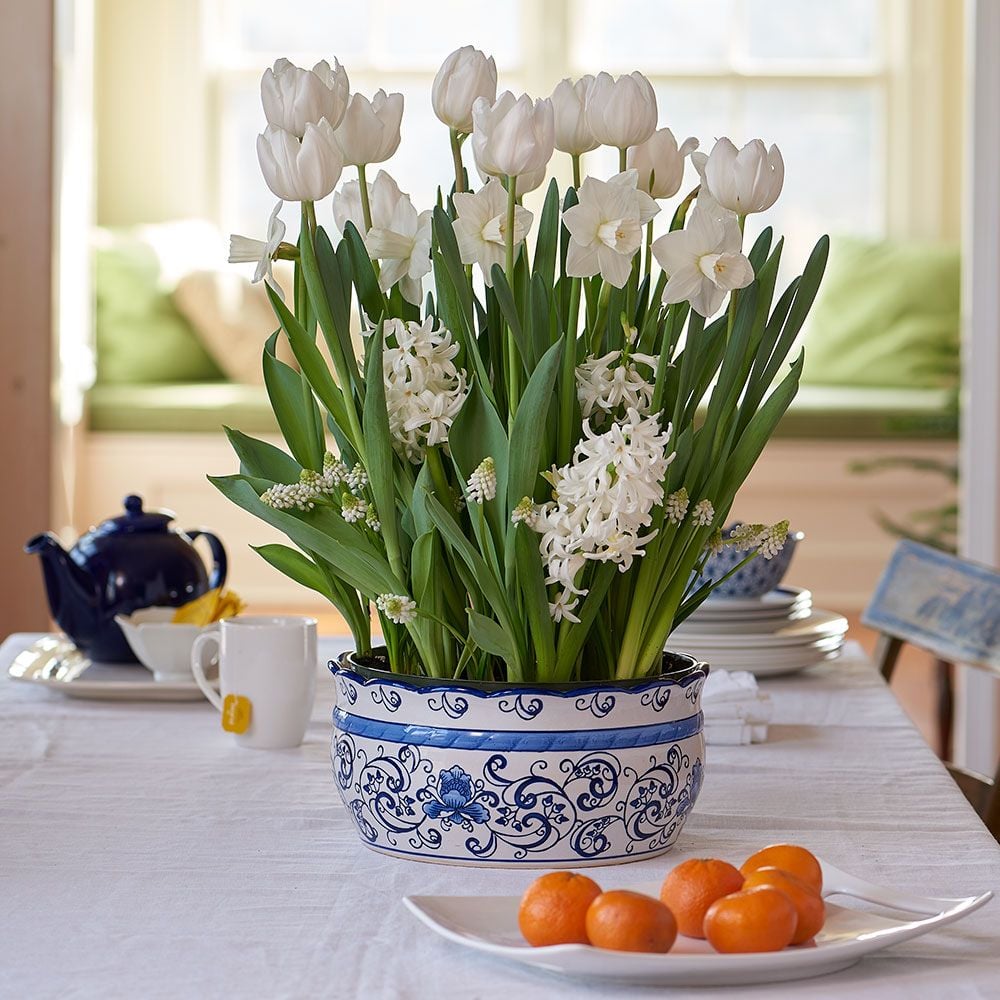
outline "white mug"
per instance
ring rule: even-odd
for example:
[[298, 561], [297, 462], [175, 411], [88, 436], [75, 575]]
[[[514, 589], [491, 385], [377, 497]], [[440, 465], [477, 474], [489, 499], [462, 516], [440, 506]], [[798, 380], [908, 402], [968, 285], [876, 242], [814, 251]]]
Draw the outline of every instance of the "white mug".
[[[273, 749], [296, 747], [301, 744], [312, 712], [318, 667], [316, 619], [297, 616], [237, 616], [213, 624], [195, 639], [191, 654], [191, 665], [195, 680], [208, 699], [223, 715], [223, 728], [235, 733], [236, 742], [246, 747]], [[216, 691], [205, 677], [203, 665], [204, 651], [210, 643], [218, 646], [220, 693]]]

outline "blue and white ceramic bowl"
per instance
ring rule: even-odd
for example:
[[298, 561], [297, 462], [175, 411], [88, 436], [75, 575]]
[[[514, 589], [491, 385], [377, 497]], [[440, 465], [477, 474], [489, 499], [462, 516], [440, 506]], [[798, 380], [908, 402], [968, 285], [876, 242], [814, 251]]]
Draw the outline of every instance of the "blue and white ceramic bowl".
[[[747, 598], [761, 597], [778, 587], [787, 573], [797, 543], [805, 537], [803, 533], [790, 531], [781, 550], [769, 561], [759, 555], [712, 591], [712, 597]], [[733, 547], [726, 547], [718, 553], [709, 556], [702, 573], [695, 581], [695, 590], [710, 581], [719, 580], [747, 557], [747, 551], [739, 551]], [[736, 523], [724, 529], [723, 536], [727, 537], [740, 525]]]
[[332, 753], [334, 779], [363, 843], [374, 850], [411, 859], [462, 865], [555, 868], [611, 864], [651, 857], [667, 851], [678, 837], [703, 783], [704, 741], [700, 697], [708, 667], [683, 654], [666, 653], [664, 665], [669, 672], [645, 681], [543, 686], [444, 682], [393, 674], [361, 665], [350, 654], [330, 665], [336, 682]]

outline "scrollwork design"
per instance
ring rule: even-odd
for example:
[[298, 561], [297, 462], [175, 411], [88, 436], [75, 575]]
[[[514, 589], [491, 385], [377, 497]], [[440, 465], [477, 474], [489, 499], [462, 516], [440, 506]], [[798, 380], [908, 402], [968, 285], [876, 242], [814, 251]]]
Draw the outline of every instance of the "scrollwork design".
[[526, 697], [522, 694], [518, 694], [513, 698], [499, 699], [497, 706], [501, 712], [516, 715], [523, 720], [528, 721], [533, 719], [539, 715], [543, 709], [543, 703], [540, 697]]
[[671, 688], [666, 685], [657, 685], [642, 693], [640, 697], [640, 704], [646, 707], [650, 707], [657, 712], [662, 711], [668, 704], [671, 692]]
[[461, 718], [469, 709], [469, 700], [463, 696], [447, 691], [442, 691], [439, 698], [431, 697], [427, 698], [427, 705], [432, 711], [443, 712], [449, 717], [453, 719]]
[[392, 688], [385, 685], [377, 685], [369, 690], [372, 704], [382, 706], [390, 713], [394, 713], [400, 708], [402, 701], [400, 694]]
[[605, 718], [613, 709], [616, 703], [615, 696], [609, 693], [597, 691], [587, 697], [581, 697], [576, 700], [575, 704], [578, 711], [590, 711], [596, 718]]

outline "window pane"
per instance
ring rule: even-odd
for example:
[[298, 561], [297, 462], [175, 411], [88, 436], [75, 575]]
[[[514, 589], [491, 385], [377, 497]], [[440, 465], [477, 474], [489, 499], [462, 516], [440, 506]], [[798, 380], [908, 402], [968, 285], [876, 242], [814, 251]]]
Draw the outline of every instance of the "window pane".
[[877, 0], [839, 0], [835, 3], [804, 3], [800, 0], [754, 0], [744, 6], [746, 56], [753, 60], [796, 63], [821, 62], [854, 62], [871, 63], [877, 61], [879, 44], [878, 31], [881, 3]]
[[227, 11], [227, 18], [234, 32], [228, 44], [237, 51], [252, 53], [328, 53], [344, 62], [351, 58], [363, 57], [366, 53], [372, 14], [368, 4], [350, 2], [346, 0], [295, 0], [276, 3], [271, 0], [230, 0]]
[[733, 22], [735, 0], [661, 0], [653, 5], [646, 0], [618, 0], [614, 4], [603, 0], [577, 0], [572, 9], [570, 49], [572, 66], [577, 74], [606, 70], [616, 72], [639, 70], [650, 73], [666, 73], [707, 65], [725, 65], [729, 50], [729, 32], [724, 28]]

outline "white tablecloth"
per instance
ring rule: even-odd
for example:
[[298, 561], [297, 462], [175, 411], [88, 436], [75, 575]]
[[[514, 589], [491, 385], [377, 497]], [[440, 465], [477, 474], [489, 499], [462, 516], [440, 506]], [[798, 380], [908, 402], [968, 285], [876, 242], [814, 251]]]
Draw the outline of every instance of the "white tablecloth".
[[[633, 997], [650, 991], [570, 985], [449, 944], [416, 921], [399, 902], [407, 893], [517, 894], [525, 886], [526, 873], [454, 868], [389, 859], [362, 847], [338, 801], [328, 760], [333, 683], [321, 681], [313, 722], [301, 749], [275, 752], [240, 749], [221, 729], [209, 704], [137, 704], [77, 701], [7, 679], [7, 665], [32, 636], [11, 636], [0, 651], [0, 996], [14, 998], [450, 998]], [[776, 712], [766, 744], [710, 750], [703, 793], [671, 856], [589, 873], [610, 888], [653, 880], [686, 856], [718, 856], [738, 861], [753, 849], [778, 839], [804, 843], [836, 865], [877, 882], [934, 895], [964, 895], [1000, 889], [1000, 851], [873, 671], [854, 649], [853, 655], [800, 676], [766, 683]], [[740, 997], [1000, 997], [1000, 919], [996, 900], [964, 921], [874, 957], [836, 976], [738, 991]], [[699, 990], [670, 996], [733, 996], [733, 991]]]

